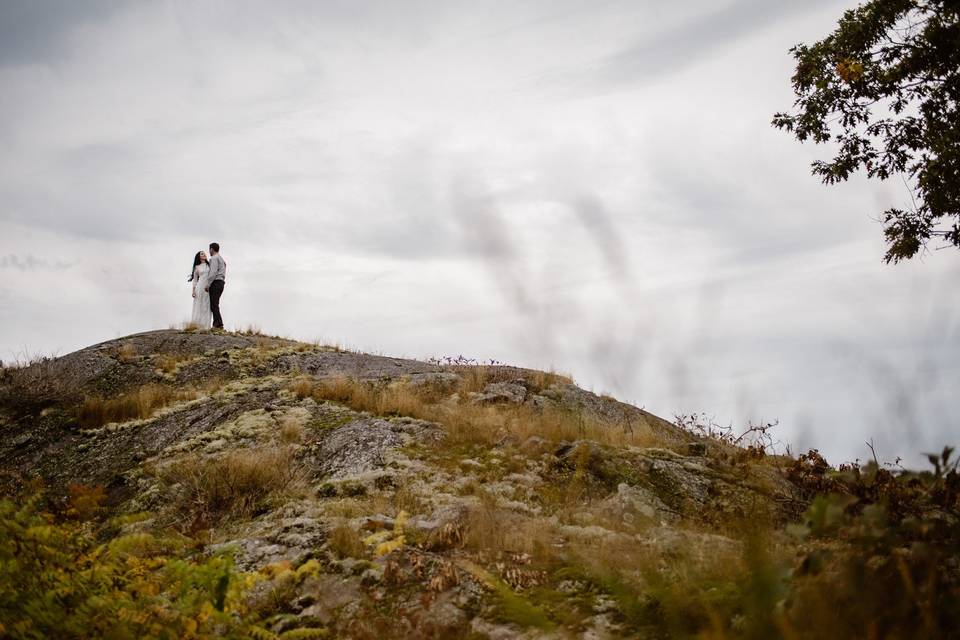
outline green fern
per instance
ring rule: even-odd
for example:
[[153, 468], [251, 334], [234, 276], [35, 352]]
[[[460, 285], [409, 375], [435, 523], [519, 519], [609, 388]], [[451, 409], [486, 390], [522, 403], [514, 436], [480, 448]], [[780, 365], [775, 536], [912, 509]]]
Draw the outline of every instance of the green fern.
[[279, 636], [271, 631], [258, 626], [253, 626], [249, 632], [251, 640], [278, 640]]
[[0, 636], [14, 638], [60, 637], [65, 638], [111, 637], [119, 640], [141, 638], [172, 639], [183, 638], [245, 637], [249, 621], [244, 619], [243, 590], [245, 586], [229, 555], [193, 558], [184, 540], [142, 532], [116, 537], [98, 545], [93, 524], [71, 518], [60, 520], [41, 510], [44, 503], [39, 494], [19, 503], [0, 497]]
[[320, 640], [328, 638], [330, 634], [328, 630], [321, 628], [301, 628], [286, 631], [279, 636], [280, 640]]

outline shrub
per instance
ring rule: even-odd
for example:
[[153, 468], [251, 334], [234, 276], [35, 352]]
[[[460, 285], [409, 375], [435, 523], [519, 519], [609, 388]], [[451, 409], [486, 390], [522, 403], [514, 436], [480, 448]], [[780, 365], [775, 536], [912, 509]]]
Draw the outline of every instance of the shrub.
[[[829, 486], [834, 493], [817, 496], [800, 525], [789, 526], [793, 542], [775, 530], [748, 531], [739, 558], [727, 554], [701, 558], [672, 558], [670, 563], [646, 563], [643, 587], [629, 586], [629, 568], [644, 565], [631, 558], [629, 549], [618, 553], [615, 561], [592, 573], [609, 593], [632, 592], [634, 603], [646, 599], [647, 604], [633, 611], [634, 625], [657, 628], [669, 637], [839, 638], [856, 637], [936, 638], [954, 636], [960, 616], [960, 567], [956, 562], [960, 533], [960, 479], [951, 448], [933, 457], [934, 472], [893, 474], [872, 462], [864, 466], [849, 465], [837, 472], [830, 469], [816, 452], [803, 456], [793, 471], [807, 477], [808, 487]], [[602, 554], [593, 549], [581, 559], [584, 566]]]
[[786, 623], [809, 632], [810, 637], [836, 636], [903, 637], [948, 637], [955, 632], [960, 615], [960, 566], [955, 562], [960, 544], [960, 478], [952, 448], [945, 448], [941, 454], [928, 456], [935, 467], [932, 473], [904, 473], [896, 475], [872, 462], [863, 467], [849, 464], [834, 478], [834, 494], [818, 496], [808, 511], [802, 525], [792, 530], [810, 546], [800, 557], [792, 587], [791, 605], [786, 612]]
[[60, 401], [73, 390], [66, 389], [63, 378], [56, 365], [56, 357], [35, 355], [16, 359], [12, 365], [6, 364], [0, 368], [0, 403], [9, 408], [19, 412], [34, 412], [52, 403]]

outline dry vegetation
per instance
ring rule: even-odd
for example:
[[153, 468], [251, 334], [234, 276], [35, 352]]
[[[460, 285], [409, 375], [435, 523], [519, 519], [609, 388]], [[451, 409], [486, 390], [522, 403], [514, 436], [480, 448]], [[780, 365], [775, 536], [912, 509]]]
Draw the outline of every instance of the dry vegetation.
[[292, 416], [286, 416], [280, 421], [278, 434], [282, 442], [288, 444], [298, 444], [302, 442], [305, 435], [303, 425], [301, 421]]
[[82, 428], [96, 428], [112, 422], [125, 422], [130, 420], [150, 418], [159, 409], [175, 402], [194, 399], [198, 396], [196, 390], [174, 389], [165, 385], [149, 384], [127, 393], [109, 399], [99, 396], [87, 396], [79, 407], [77, 413], [78, 422]]
[[45, 356], [36, 354], [22, 356], [15, 359], [13, 363], [0, 363], [0, 401], [7, 407], [29, 411], [58, 400], [63, 396], [66, 390], [63, 380], [58, 374], [55, 364], [56, 360], [55, 356]]
[[194, 323], [190, 322], [185, 322], [178, 324], [172, 324], [168, 326], [168, 329], [171, 330], [181, 331], [187, 333], [196, 333], [203, 330], [200, 326]]
[[191, 359], [191, 356], [179, 354], [161, 354], [156, 357], [156, 363], [157, 371], [166, 375], [171, 375], [176, 373], [181, 362]]
[[328, 537], [328, 544], [331, 550], [341, 558], [361, 558], [365, 556], [366, 552], [366, 548], [358, 532], [346, 525], [338, 525], [331, 530]]
[[[898, 478], [875, 466], [841, 469], [848, 477], [836, 476], [814, 451], [789, 467], [790, 456], [770, 456], [769, 425], [751, 426], [743, 436], [700, 434], [722, 451], [738, 451], [726, 462], [745, 473], [753, 463], [783, 467], [794, 482], [816, 493], [834, 492], [849, 498], [821, 498], [806, 515], [804, 529], [785, 531], [765, 518], [746, 515], [721, 538], [705, 523], [679, 524], [669, 535], [680, 536], [672, 551], [643, 544], [648, 525], [607, 521], [600, 506], [606, 491], [592, 483], [588, 448], [582, 446], [570, 456], [571, 470], [542, 491], [543, 513], [524, 513], [506, 507], [481, 484], [466, 492], [480, 499], [459, 520], [432, 534], [423, 544], [432, 549], [458, 549], [497, 571], [490, 584], [501, 620], [528, 627], [576, 626], [596, 612], [558, 587], [573, 578], [583, 594], [614, 601], [625, 629], [658, 637], [752, 638], [873, 637], [938, 637], [957, 613], [956, 584], [946, 580], [941, 567], [956, 537], [955, 524], [920, 524], [924, 500], [947, 512], [956, 511], [960, 485], [948, 451], [943, 454], [933, 478]], [[469, 401], [490, 382], [482, 368], [474, 368], [454, 388], [405, 382], [382, 384], [342, 378], [294, 381], [292, 389], [298, 396], [343, 403], [356, 410], [382, 415], [403, 415], [433, 421], [445, 427], [451, 444], [501, 450], [503, 467], [511, 466], [509, 436], [519, 443], [532, 434], [550, 441], [585, 439], [611, 445], [657, 445], [649, 431], [629, 431], [558, 408], [539, 410], [508, 404], [482, 406]], [[843, 603], [844, 619], [837, 617], [837, 602]]]
[[172, 507], [184, 528], [194, 531], [207, 528], [227, 517], [242, 518], [253, 515], [274, 497], [299, 493], [304, 489], [304, 472], [294, 457], [293, 450], [287, 446], [263, 446], [255, 448], [236, 449], [210, 458], [197, 453], [189, 454], [163, 467], [157, 474], [166, 484], [180, 487]]
[[126, 343], [119, 347], [116, 353], [117, 360], [122, 363], [127, 364], [138, 361], [138, 355], [132, 344]]
[[302, 377], [292, 384], [291, 389], [298, 397], [312, 397], [316, 400], [342, 403], [357, 411], [364, 411], [383, 416], [406, 416], [438, 423], [445, 427], [451, 443], [493, 445], [508, 437], [523, 442], [533, 435], [552, 442], [586, 439], [609, 445], [646, 447], [661, 444], [647, 424], [639, 421], [629, 425], [614, 424], [589, 413], [552, 406], [542, 408], [508, 404], [484, 405], [471, 402], [471, 395], [482, 391], [488, 383], [483, 367], [470, 368], [453, 391], [438, 384], [414, 384], [402, 381], [383, 384], [339, 377], [317, 381]]
[[[70, 487], [69, 508], [55, 518], [40, 513], [38, 503], [19, 506], [0, 499], [0, 636], [11, 622], [37, 610], [33, 624], [53, 636], [66, 615], [81, 632], [99, 628], [112, 615], [176, 619], [171, 637], [191, 637], [195, 628], [214, 636], [231, 625], [243, 626], [241, 637], [282, 637], [277, 621], [293, 621], [292, 607], [307, 576], [330, 578], [311, 587], [333, 590], [363, 577], [354, 614], [362, 623], [372, 619], [384, 622], [371, 637], [432, 637], [416, 625], [430, 623], [429, 608], [412, 613], [402, 608], [443, 596], [467, 598], [466, 583], [480, 584], [469, 615], [515, 625], [509, 629], [586, 636], [595, 632], [590, 626], [605, 616], [617, 626], [611, 635], [652, 638], [954, 637], [960, 615], [956, 540], [960, 539], [960, 478], [951, 449], [931, 458], [933, 473], [895, 473], [876, 463], [831, 468], [815, 450], [796, 458], [775, 456], [770, 424], [752, 426], [740, 435], [698, 417], [678, 417], [677, 423], [694, 435], [700, 454], [672, 453], [646, 423], [622, 424], [587, 411], [566, 409], [554, 387], [570, 380], [552, 373], [525, 372], [524, 388], [558, 401], [535, 405], [481, 399], [491, 383], [517, 382], [517, 369], [450, 365], [459, 375], [405, 381], [294, 377], [284, 391], [250, 411], [269, 426], [244, 433], [242, 448], [182, 450], [151, 460], [143, 467], [163, 504], [150, 516], [151, 527], [170, 530], [180, 547], [139, 534], [114, 539], [95, 552], [93, 531], [104, 539], [116, 535], [120, 518], [109, 520], [102, 487]], [[655, 454], [621, 447], [657, 447], [659, 460], [681, 460], [706, 478], [721, 471], [739, 490], [780, 472], [812, 506], [787, 528], [758, 513], [738, 514], [729, 524], [671, 503], [653, 516], [630, 515], [618, 500], [618, 485], [636, 483], [637, 489], [657, 473], [624, 462]], [[399, 450], [401, 464], [378, 468], [378, 474], [330, 478], [313, 487], [303, 461], [316, 461], [325, 428], [318, 415], [342, 418], [347, 411], [314, 403], [338, 403], [383, 417], [406, 416], [439, 424], [447, 437], [416, 440]], [[195, 551], [218, 535], [216, 526], [232, 535], [302, 518], [283, 513], [305, 504], [323, 514], [326, 543], [299, 566], [287, 562], [266, 566], [256, 577], [238, 575], [226, 565]], [[76, 412], [83, 427], [147, 418], [169, 403], [196, 397], [197, 392], [153, 384], [116, 398], [87, 397]], [[244, 367], [264, 366], [277, 352], [277, 340], [254, 333], [252, 348], [231, 350], [230, 357]], [[98, 603], [123, 602], [119, 613], [83, 615], [86, 592], [107, 594]], [[158, 356], [161, 371], [176, 372], [176, 356]], [[149, 359], [120, 348], [114, 357], [132, 362]], [[118, 539], [140, 551], [110, 555]], [[252, 609], [240, 595], [268, 594]], [[722, 496], [712, 492], [700, 510], [714, 509]], [[293, 628], [290, 638], [332, 631]], [[766, 508], [781, 494], [759, 492]], [[407, 615], [415, 622], [409, 636], [400, 631]], [[203, 390], [210, 393], [223, 383], [211, 378]], [[75, 556], [63, 557], [60, 547], [77, 549]], [[12, 562], [20, 548], [29, 563]], [[102, 581], [96, 564], [106, 552]], [[322, 599], [327, 592], [308, 592], [309, 600]], [[273, 377], [257, 391], [281, 383]], [[229, 615], [215, 605], [230, 602]]]

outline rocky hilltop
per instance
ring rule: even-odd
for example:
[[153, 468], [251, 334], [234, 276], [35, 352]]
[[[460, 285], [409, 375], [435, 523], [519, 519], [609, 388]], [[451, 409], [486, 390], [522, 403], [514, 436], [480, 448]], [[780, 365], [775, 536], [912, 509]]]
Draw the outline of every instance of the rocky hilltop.
[[[862, 487], [901, 487], [902, 481], [881, 469], [856, 469], [856, 479], [838, 475], [814, 452], [795, 460], [687, 430], [633, 406], [583, 390], [563, 375], [504, 366], [481, 366], [390, 358], [262, 335], [165, 330], [137, 334], [25, 367], [3, 369], [0, 391], [0, 481], [8, 498], [0, 540], [11, 564], [31, 528], [62, 522], [64, 540], [78, 549], [50, 580], [89, 580], [59, 588], [83, 594], [83, 606], [61, 604], [67, 596], [46, 597], [47, 582], [30, 583], [44, 603], [38, 610], [26, 587], [0, 601], [0, 630], [22, 638], [68, 617], [77, 627], [65, 635], [132, 637], [370, 637], [581, 638], [702, 636], [829, 637], [855, 630], [830, 621], [833, 605], [807, 593], [850, 586], [819, 568], [833, 552], [841, 575], [856, 546], [843, 532], [879, 499]], [[903, 496], [899, 518], [937, 512], [939, 521], [956, 526], [950, 503], [931, 505], [920, 499], [949, 476], [950, 452], [944, 452], [942, 469]], [[955, 589], [955, 557], [938, 592], [917, 599], [908, 613], [936, 629], [950, 609], [929, 609]], [[118, 574], [105, 586], [81, 571], [90, 558]], [[898, 543], [869, 553], [877, 571], [890, 570]], [[848, 502], [813, 502], [817, 493], [845, 495]], [[131, 564], [144, 567], [131, 582]]]

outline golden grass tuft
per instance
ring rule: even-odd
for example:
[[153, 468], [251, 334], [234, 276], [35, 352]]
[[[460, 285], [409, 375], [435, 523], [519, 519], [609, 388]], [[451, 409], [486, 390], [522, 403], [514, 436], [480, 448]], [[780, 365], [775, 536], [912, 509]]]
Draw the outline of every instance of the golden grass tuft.
[[218, 376], [208, 376], [199, 381], [199, 389], [204, 395], [211, 396], [218, 392], [226, 385], [226, 381], [222, 378]]
[[157, 371], [170, 376], [176, 372], [180, 363], [190, 358], [189, 356], [174, 354], [162, 354], [157, 356], [156, 361]]
[[236, 331], [238, 334], [246, 336], [262, 336], [266, 337], [259, 326], [254, 324], [250, 324], [243, 328]]
[[177, 390], [164, 385], [148, 384], [128, 393], [112, 398], [105, 398], [101, 396], [87, 396], [79, 407], [77, 417], [80, 426], [84, 428], [95, 428], [113, 422], [125, 422], [130, 420], [150, 418], [160, 408], [178, 401], [196, 399], [197, 393], [192, 390]]
[[298, 399], [304, 399], [313, 395], [316, 384], [312, 378], [306, 377], [300, 377], [293, 381], [289, 388], [291, 392], [295, 394]]
[[302, 421], [292, 416], [286, 416], [280, 420], [279, 431], [280, 440], [287, 444], [298, 444], [302, 443], [305, 434]]
[[324, 505], [326, 515], [333, 517], [345, 518], [349, 519], [358, 517], [363, 515], [367, 515], [373, 511], [369, 504], [367, 499], [362, 500], [354, 497], [347, 497], [329, 501]]
[[118, 361], [125, 364], [135, 362], [138, 358], [138, 354], [132, 345], [127, 343], [120, 346], [117, 351], [116, 356]]
[[339, 525], [331, 530], [328, 537], [328, 544], [331, 550], [341, 558], [361, 558], [365, 556], [366, 548], [358, 532], [346, 525]]
[[456, 391], [464, 396], [474, 393], [482, 392], [488, 383], [513, 381], [519, 378], [523, 378], [528, 387], [535, 391], [540, 392], [554, 385], [575, 384], [571, 376], [553, 371], [532, 371], [492, 365], [454, 365], [450, 368], [460, 376], [461, 380]]
[[262, 352], [269, 352], [279, 348], [283, 345], [277, 338], [258, 335], [254, 335], [252, 341], [252, 347]]
[[469, 366], [460, 368], [458, 372], [460, 376], [460, 382], [457, 388], [457, 392], [462, 398], [466, 397], [471, 393], [478, 393], [482, 391], [491, 380], [491, 374], [490, 369], [486, 366], [480, 365], [478, 366]]
[[161, 478], [169, 484], [180, 484], [184, 490], [174, 502], [174, 508], [190, 521], [190, 528], [195, 529], [208, 527], [225, 517], [248, 517], [256, 513], [268, 499], [281, 495], [299, 493], [305, 486], [305, 475], [301, 467], [295, 460], [293, 450], [288, 446], [263, 446], [254, 448], [235, 449], [214, 457], [205, 457], [197, 453], [189, 454], [165, 467], [160, 473]]
[[200, 325], [190, 322], [184, 322], [177, 324], [170, 324], [168, 327], [169, 330], [173, 330], [180, 331], [187, 333], [194, 333], [202, 330], [202, 327]]
[[429, 513], [429, 503], [412, 487], [409, 481], [400, 485], [395, 491], [391, 500], [393, 513], [405, 512], [412, 514]]
[[504, 552], [528, 555], [538, 561], [548, 562], [554, 559], [556, 554], [556, 544], [561, 536], [556, 535], [556, 522], [546, 517], [524, 515], [505, 509], [497, 507], [494, 501], [485, 493], [480, 493], [480, 505], [469, 508], [463, 520], [461, 537], [467, 549], [482, 553], [488, 552], [499, 553]]
[[569, 374], [565, 374], [552, 371], [535, 371], [529, 378], [531, 385], [540, 390], [546, 389], [554, 385], [570, 385], [574, 384], [574, 380]]
[[371, 403], [372, 393], [368, 386], [353, 380], [341, 377], [322, 379], [313, 388], [311, 393], [315, 400], [330, 400], [347, 404], [353, 408], [361, 411], [374, 409]]
[[483, 406], [470, 403], [467, 399], [468, 390], [485, 386], [488, 373], [474, 366], [458, 390], [459, 402], [452, 402], [431, 385], [414, 385], [401, 381], [385, 385], [339, 377], [324, 379], [314, 383], [305, 378], [298, 379], [293, 386], [294, 393], [304, 398], [309, 393], [316, 401], [332, 401], [342, 403], [355, 410], [388, 416], [392, 415], [405, 416], [436, 422], [445, 427], [453, 443], [493, 445], [509, 436], [523, 441], [534, 435], [553, 442], [587, 439], [610, 445], [647, 447], [662, 444], [648, 424], [639, 420], [631, 424], [615, 424], [594, 415], [558, 407], [539, 409], [523, 405], [501, 405]]
[[56, 355], [46, 356], [26, 353], [15, 357], [13, 362], [0, 365], [0, 403], [10, 408], [17, 407], [25, 408], [48, 404], [75, 390], [68, 389], [57, 363]]

